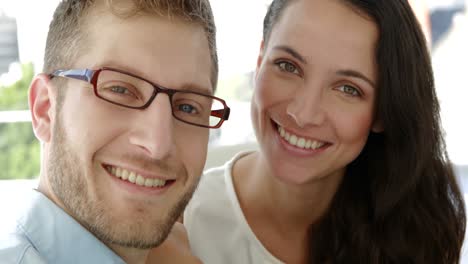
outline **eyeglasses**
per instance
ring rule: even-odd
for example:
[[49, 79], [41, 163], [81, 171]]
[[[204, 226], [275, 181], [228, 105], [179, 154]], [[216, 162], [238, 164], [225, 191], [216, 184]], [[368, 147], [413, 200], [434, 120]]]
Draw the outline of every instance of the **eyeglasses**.
[[143, 78], [127, 72], [107, 67], [104, 67], [96, 70], [82, 69], [58, 70], [48, 76], [52, 77], [62, 77], [75, 79], [85, 81], [93, 85], [95, 95], [99, 98], [113, 104], [132, 109], [146, 109], [160, 92], [169, 95], [173, 117], [180, 121], [196, 126], [210, 128], [219, 128], [225, 120], [229, 119], [230, 110], [225, 101], [217, 97], [193, 91], [177, 90], [166, 88], [153, 83]]

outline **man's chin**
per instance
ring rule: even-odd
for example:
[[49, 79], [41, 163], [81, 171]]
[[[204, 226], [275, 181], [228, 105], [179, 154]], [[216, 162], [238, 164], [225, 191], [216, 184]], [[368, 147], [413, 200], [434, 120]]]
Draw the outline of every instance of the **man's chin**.
[[[156, 234], [150, 238], [144, 239], [141, 237], [137, 237], [135, 236], [131, 238], [121, 239], [116, 239], [112, 240], [104, 241], [105, 244], [117, 246], [121, 247], [138, 249], [143, 250], [148, 250], [157, 247], [162, 244], [169, 234], [170, 230], [169, 228], [167, 232], [160, 232]], [[148, 234], [144, 235], [148, 237]]]
[[113, 245], [116, 245], [121, 247], [138, 249], [143, 250], [148, 250], [157, 247], [163, 243], [169, 234], [169, 231], [168, 233], [161, 236], [161, 235], [161, 233], [157, 234], [160, 235], [159, 237], [153, 237], [152, 240], [144, 241], [141, 240], [141, 238], [135, 238], [131, 240], [121, 241], [113, 241]]
[[107, 225], [103, 226], [89, 226], [88, 228], [96, 237], [109, 246], [116, 246], [128, 248], [145, 249], [150, 249], [158, 246], [166, 239], [176, 221], [172, 219], [156, 220], [151, 220], [146, 217], [142, 217], [135, 221], [124, 223], [117, 221], [107, 222]]

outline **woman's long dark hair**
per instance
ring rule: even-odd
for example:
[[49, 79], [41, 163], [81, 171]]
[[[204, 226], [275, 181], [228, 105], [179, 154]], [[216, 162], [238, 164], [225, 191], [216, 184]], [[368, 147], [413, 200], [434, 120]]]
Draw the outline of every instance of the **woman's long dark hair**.
[[[380, 31], [375, 54], [378, 67], [378, 88], [376, 100], [376, 115], [384, 127], [384, 133], [371, 133], [365, 147], [359, 157], [349, 165], [345, 177], [327, 212], [320, 221], [312, 225], [310, 231], [310, 263], [422, 263], [453, 264], [459, 262], [466, 221], [464, 201], [446, 151], [440, 122], [439, 107], [436, 95], [430, 58], [423, 33], [407, 1], [403, 0], [341, 0], [344, 4], [375, 21]], [[289, 3], [296, 0], [274, 0], [265, 18], [263, 36], [266, 46], [272, 29]]]

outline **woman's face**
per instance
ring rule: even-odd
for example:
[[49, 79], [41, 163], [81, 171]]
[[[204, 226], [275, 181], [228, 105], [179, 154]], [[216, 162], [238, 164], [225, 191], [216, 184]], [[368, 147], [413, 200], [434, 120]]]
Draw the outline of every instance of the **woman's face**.
[[344, 173], [345, 167], [357, 157], [363, 148], [371, 129], [380, 130], [377, 125], [373, 125], [374, 115], [374, 104], [376, 92], [377, 72], [374, 53], [378, 35], [378, 28], [372, 20], [352, 9], [338, 0], [300, 0], [291, 2], [273, 28], [268, 42], [263, 44], [258, 61], [256, 77], [256, 88], [252, 102], [252, 118], [255, 131], [264, 157], [270, 170], [283, 181], [295, 184], [309, 183], [314, 181], [333, 178], [338, 181]]

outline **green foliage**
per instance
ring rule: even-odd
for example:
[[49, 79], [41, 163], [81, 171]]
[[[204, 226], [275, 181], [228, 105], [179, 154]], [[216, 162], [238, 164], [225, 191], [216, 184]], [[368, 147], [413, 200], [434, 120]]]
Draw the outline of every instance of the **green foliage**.
[[6, 124], [0, 124], [0, 179], [28, 179], [37, 177], [39, 173], [40, 157], [40, 145], [33, 134], [30, 123], [10, 123]]
[[[33, 133], [30, 122], [25, 123], [0, 123], [0, 179], [24, 179], [37, 177], [39, 173], [40, 159], [40, 145]], [[34, 69], [32, 64], [24, 64], [22, 67], [22, 78], [16, 82], [9, 86], [0, 86], [0, 111], [9, 110], [24, 110], [28, 109], [28, 88], [34, 74]]]
[[34, 75], [34, 69], [33, 64], [29, 63], [21, 65], [22, 71], [22, 78], [10, 86], [4, 86], [0, 84], [0, 111], [11, 110], [23, 110], [28, 109], [28, 91], [30, 83]]

